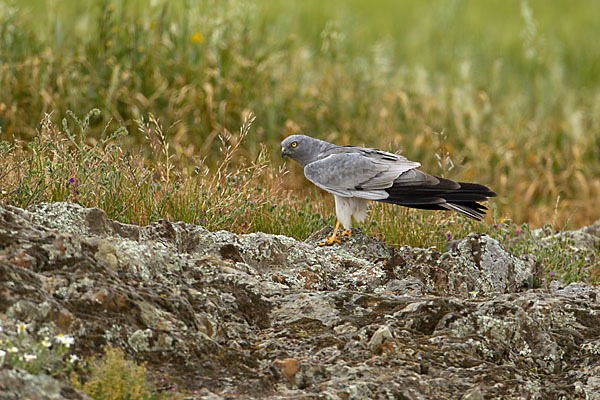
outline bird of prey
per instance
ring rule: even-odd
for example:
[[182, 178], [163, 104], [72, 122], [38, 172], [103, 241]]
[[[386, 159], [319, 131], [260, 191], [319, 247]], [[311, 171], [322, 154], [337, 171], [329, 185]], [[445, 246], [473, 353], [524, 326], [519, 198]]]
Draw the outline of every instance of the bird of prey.
[[[300, 164], [304, 169], [305, 177], [320, 188], [334, 195], [337, 219], [333, 234], [320, 246], [340, 243], [338, 237], [351, 236], [352, 219], [361, 222], [366, 219], [367, 204], [369, 200], [395, 204], [413, 208], [433, 210], [451, 210], [473, 219], [482, 220], [487, 208], [479, 203], [497, 195], [489, 188], [481, 184], [458, 182], [427, 174], [417, 169], [421, 164], [410, 160], [400, 155], [369, 148], [350, 146], [340, 146], [304, 135], [291, 135], [281, 142], [281, 157], [287, 156]], [[340, 223], [345, 229], [341, 235], [337, 235]]]

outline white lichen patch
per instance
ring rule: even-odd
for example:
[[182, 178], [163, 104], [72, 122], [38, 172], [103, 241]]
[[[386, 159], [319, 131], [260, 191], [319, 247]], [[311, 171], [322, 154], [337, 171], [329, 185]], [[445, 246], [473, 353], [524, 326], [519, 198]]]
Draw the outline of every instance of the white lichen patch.
[[62, 233], [69, 233], [73, 235], [81, 235], [87, 232], [85, 221], [82, 215], [83, 207], [74, 203], [69, 203], [59, 202], [57, 203], [44, 203], [32, 206], [27, 211], [30, 217], [31, 222], [39, 224], [49, 229], [57, 230]]

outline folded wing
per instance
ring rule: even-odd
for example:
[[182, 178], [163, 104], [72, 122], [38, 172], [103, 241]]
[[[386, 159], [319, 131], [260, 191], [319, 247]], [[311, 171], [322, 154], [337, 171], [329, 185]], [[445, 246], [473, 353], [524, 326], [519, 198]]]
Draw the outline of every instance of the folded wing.
[[403, 157], [389, 153], [366, 149], [366, 151], [344, 152], [329, 155], [305, 166], [304, 171], [306, 178], [322, 189], [342, 197], [356, 197], [371, 200], [380, 200], [388, 198], [389, 194], [384, 190], [392, 187], [396, 179], [404, 173], [420, 166], [417, 162], [410, 161]]

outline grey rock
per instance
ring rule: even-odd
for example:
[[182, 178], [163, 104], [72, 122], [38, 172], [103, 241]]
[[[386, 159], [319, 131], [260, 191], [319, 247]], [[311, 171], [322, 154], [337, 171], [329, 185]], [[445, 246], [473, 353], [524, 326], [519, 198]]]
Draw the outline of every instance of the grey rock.
[[[154, 377], [165, 376], [195, 398], [307, 398], [358, 399], [403, 398], [409, 399], [552, 398], [598, 398], [600, 354], [600, 304], [598, 288], [584, 283], [569, 284], [553, 281], [541, 289], [531, 289], [526, 283], [533, 278], [543, 280], [541, 268], [532, 258], [516, 258], [490, 237], [474, 233], [451, 244], [446, 251], [405, 247], [394, 249], [358, 230], [340, 246], [316, 247], [330, 231], [328, 227], [304, 242], [281, 236], [258, 233], [240, 236], [226, 231], [211, 232], [199, 226], [162, 221], [143, 227], [112, 222], [103, 211], [65, 203], [39, 204], [27, 210], [0, 206], [0, 340], [13, 339], [16, 323], [27, 322], [31, 336], [40, 337], [64, 333], [75, 336], [74, 352], [83, 356], [98, 355], [106, 344], [121, 347], [132, 360], [145, 363]], [[22, 376], [5, 366], [0, 373], [3, 399], [23, 398], [21, 386], [33, 392], [58, 385], [64, 398], [81, 398], [60, 375], [49, 385], [44, 377]], [[594, 245], [598, 230], [594, 225], [580, 234], [582, 246]], [[5, 378], [14, 383], [3, 389]]]
[[43, 374], [37, 375], [33, 375], [23, 370], [6, 366], [0, 366], [0, 400], [20, 400], [24, 399], [31, 400], [92, 400], [88, 396], [74, 389], [68, 384]]
[[391, 330], [388, 326], [382, 326], [373, 334], [368, 344], [369, 348], [373, 353], [377, 353], [381, 351], [382, 345], [387, 342], [392, 344], [394, 340]]

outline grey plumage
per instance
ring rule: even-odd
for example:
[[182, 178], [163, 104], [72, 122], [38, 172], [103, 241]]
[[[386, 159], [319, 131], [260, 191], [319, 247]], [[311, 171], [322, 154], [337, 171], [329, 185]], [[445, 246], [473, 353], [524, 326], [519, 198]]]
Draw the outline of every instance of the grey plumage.
[[415, 208], [437, 210], [452, 210], [471, 218], [481, 220], [488, 208], [478, 203], [497, 195], [486, 186], [472, 183], [457, 182], [427, 174], [417, 169], [421, 164], [407, 159], [402, 156], [374, 149], [351, 146], [340, 146], [303, 135], [292, 135], [281, 142], [282, 156], [287, 156], [296, 161], [303, 167], [306, 178], [319, 187], [333, 194], [336, 201], [336, 212], [338, 219], [348, 231], [351, 227], [352, 218], [362, 222], [366, 215], [366, 200], [380, 201]]

